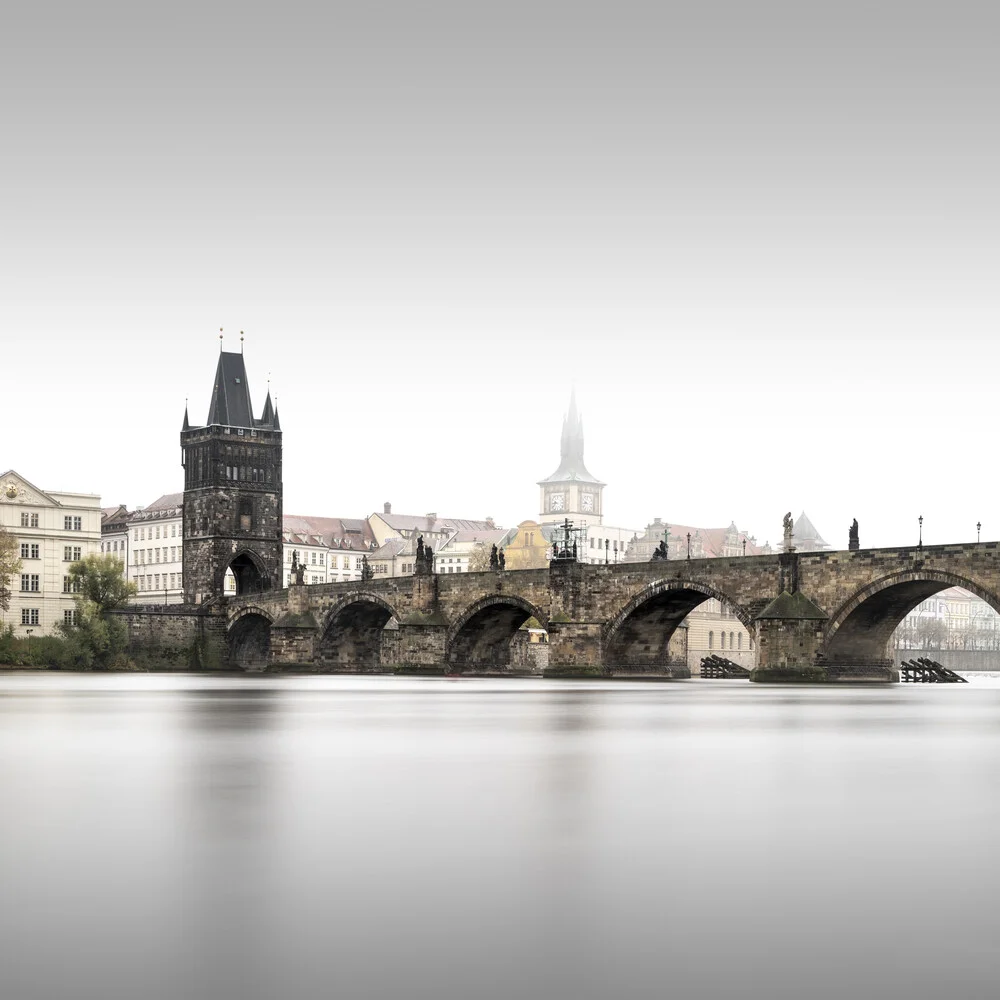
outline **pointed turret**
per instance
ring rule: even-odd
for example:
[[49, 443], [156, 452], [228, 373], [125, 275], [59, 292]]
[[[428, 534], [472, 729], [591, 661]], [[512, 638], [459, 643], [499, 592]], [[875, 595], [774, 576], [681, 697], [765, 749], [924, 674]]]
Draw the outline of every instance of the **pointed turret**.
[[259, 423], [262, 426], [272, 426], [275, 419], [275, 415], [270, 393], [268, 390], [262, 414]]
[[182, 428], [182, 432], [190, 429], [190, 426], [187, 402], [185, 406], [184, 416]]
[[273, 422], [273, 426], [275, 430], [281, 430], [278, 412], [277, 408], [275, 406]]

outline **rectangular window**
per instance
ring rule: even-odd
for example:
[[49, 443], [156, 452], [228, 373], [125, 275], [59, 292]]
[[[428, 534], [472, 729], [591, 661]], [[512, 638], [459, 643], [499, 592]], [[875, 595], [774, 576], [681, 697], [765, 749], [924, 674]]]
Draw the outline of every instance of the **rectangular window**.
[[72, 530], [72, 516], [64, 516], [64, 530]]
[[82, 551], [80, 546], [74, 546], [72, 549], [73, 557], [73, 561], [77, 561], [81, 560], [82, 556]]
[[20, 516], [20, 525], [23, 527], [29, 527], [29, 516], [27, 512], [22, 512]]
[[68, 576], [63, 576], [63, 593], [71, 593], [72, 577]]
[[78, 516], [64, 516], [64, 530], [69, 530], [78, 531], [82, 530], [82, 518]]
[[324, 558], [325, 558], [323, 553], [319, 553], [318, 561], [320, 565], [324, 565]]
[[21, 624], [25, 626], [35, 625], [35, 626], [39, 625], [40, 620], [39, 613], [39, 609], [35, 608], [21, 608]]
[[158, 563], [161, 561], [160, 557], [161, 553], [161, 549], [157, 546], [155, 549], [155, 562]]
[[63, 561], [72, 561], [72, 547], [68, 546], [64, 546], [64, 552]]
[[160, 588], [160, 574], [155, 574], [154, 579], [154, 589], [159, 590]]
[[77, 626], [79, 623], [79, 615], [76, 609], [68, 610], [64, 610], [64, 624], [72, 626]]
[[20, 543], [20, 558], [24, 559], [28, 558], [29, 548], [29, 543]]
[[176, 528], [177, 528], [176, 524], [172, 524], [171, 527], [171, 537], [176, 537]]
[[40, 578], [39, 574], [21, 574], [21, 586], [20, 588], [22, 592], [40, 592]]
[[315, 565], [316, 563], [316, 554], [317, 553], [313, 552], [309, 555], [311, 555], [311, 564]]
[[30, 559], [40, 559], [40, 549], [38, 544], [31, 544], [31, 552]]

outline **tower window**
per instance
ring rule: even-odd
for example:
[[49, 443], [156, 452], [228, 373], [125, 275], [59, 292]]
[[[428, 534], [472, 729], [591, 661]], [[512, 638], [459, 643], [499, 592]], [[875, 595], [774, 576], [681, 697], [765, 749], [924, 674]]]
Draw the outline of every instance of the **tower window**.
[[239, 509], [239, 519], [240, 529], [244, 531], [251, 531], [253, 516], [252, 499], [248, 498], [244, 498], [240, 500]]

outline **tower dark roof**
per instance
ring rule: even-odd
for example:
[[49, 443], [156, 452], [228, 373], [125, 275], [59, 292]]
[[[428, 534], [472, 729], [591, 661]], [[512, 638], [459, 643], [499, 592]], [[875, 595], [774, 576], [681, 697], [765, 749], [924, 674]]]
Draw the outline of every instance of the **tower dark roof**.
[[569, 410], [564, 418], [560, 450], [561, 456], [560, 465], [554, 473], [542, 480], [538, 484], [572, 481], [605, 485], [590, 474], [585, 465], [583, 457], [584, 439], [582, 420], [577, 409], [574, 390], [571, 395]]
[[[218, 362], [206, 426], [218, 425], [242, 428], [263, 428], [279, 430], [278, 416], [268, 391], [261, 418], [255, 420], [243, 353], [221, 352]], [[186, 406], [182, 432], [191, 429]]]
[[249, 428], [254, 426], [252, 406], [243, 355], [232, 352], [221, 352], [217, 369], [209, 413], [206, 423], [210, 426], [215, 424]]

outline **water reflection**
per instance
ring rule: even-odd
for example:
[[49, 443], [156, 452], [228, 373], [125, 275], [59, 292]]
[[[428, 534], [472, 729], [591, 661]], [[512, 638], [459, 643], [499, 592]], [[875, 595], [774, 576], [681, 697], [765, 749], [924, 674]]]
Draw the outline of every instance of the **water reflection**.
[[[725, 681], [664, 684], [378, 678], [100, 677], [0, 675], [0, 957], [5, 997], [458, 997], [986, 996], [995, 991], [995, 831], [1000, 828], [1000, 688], [781, 689]], [[911, 948], [913, 928], [934, 928], [934, 948]]]

